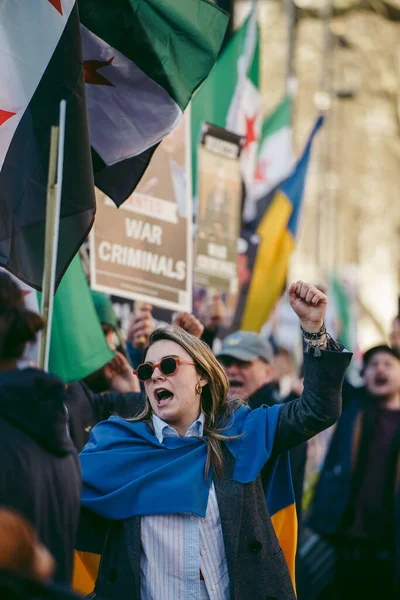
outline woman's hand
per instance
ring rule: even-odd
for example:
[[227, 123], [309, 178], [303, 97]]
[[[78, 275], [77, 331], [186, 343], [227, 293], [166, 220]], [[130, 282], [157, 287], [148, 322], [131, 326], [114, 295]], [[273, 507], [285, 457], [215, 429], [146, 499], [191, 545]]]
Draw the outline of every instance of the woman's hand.
[[116, 352], [115, 357], [104, 366], [104, 373], [112, 391], [124, 393], [133, 392], [140, 392], [140, 385], [136, 376], [133, 372], [132, 368], [127, 359], [120, 353]]
[[326, 295], [311, 284], [300, 281], [295, 282], [297, 283], [292, 283], [288, 290], [291, 307], [300, 319], [301, 325], [305, 331], [312, 333], [317, 333], [323, 324], [325, 314], [328, 300]]

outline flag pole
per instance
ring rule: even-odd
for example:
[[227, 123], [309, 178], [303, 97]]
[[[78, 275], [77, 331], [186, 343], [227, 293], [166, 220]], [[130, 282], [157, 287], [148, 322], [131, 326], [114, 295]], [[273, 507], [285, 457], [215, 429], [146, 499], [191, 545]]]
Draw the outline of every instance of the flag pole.
[[295, 41], [296, 29], [296, 6], [294, 0], [285, 0], [287, 27], [287, 50], [286, 63], [285, 86], [285, 90], [286, 94], [289, 98], [293, 98], [295, 96], [297, 89], [297, 83], [294, 64]]
[[64, 151], [66, 111], [66, 100], [60, 102], [59, 122], [57, 126], [52, 126], [51, 131], [49, 164], [47, 192], [44, 261], [42, 285], [42, 292], [41, 313], [45, 321], [45, 326], [41, 333], [39, 341], [39, 367], [47, 372], [49, 361], [50, 341], [54, 298], [60, 216], [62, 184]]

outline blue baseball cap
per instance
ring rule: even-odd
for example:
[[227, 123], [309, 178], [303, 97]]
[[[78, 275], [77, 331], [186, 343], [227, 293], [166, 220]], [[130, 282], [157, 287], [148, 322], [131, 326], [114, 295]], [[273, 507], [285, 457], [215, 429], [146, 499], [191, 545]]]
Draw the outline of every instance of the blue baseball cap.
[[273, 353], [272, 348], [268, 341], [262, 336], [254, 332], [240, 330], [226, 337], [223, 341], [221, 350], [217, 355], [217, 359], [223, 359], [224, 357], [228, 357], [247, 362], [260, 358], [271, 364], [273, 360]]

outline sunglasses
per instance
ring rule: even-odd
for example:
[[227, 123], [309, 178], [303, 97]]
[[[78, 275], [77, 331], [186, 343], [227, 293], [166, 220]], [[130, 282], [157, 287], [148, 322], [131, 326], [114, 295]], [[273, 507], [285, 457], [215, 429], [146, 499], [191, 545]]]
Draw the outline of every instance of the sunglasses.
[[137, 369], [133, 371], [140, 381], [144, 382], [150, 380], [152, 376], [155, 369], [158, 368], [160, 369], [161, 373], [167, 376], [171, 376], [175, 374], [180, 364], [195, 365], [195, 363], [179, 357], [168, 356], [163, 358], [160, 362], [155, 364], [149, 363], [144, 363], [139, 365]]

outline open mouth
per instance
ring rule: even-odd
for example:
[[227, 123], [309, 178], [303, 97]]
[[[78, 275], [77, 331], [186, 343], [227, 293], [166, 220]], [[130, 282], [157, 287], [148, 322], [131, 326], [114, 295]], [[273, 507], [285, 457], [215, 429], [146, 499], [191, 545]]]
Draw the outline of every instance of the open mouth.
[[388, 379], [385, 377], [376, 377], [374, 381], [376, 386], [383, 386], [387, 384], [388, 383]]
[[156, 390], [155, 390], [154, 394], [156, 399], [159, 406], [162, 406], [172, 399], [174, 395], [170, 390], [164, 388], [160, 388]]
[[230, 387], [233, 388], [239, 388], [243, 387], [243, 383], [239, 381], [235, 380], [231, 380], [230, 383]]

